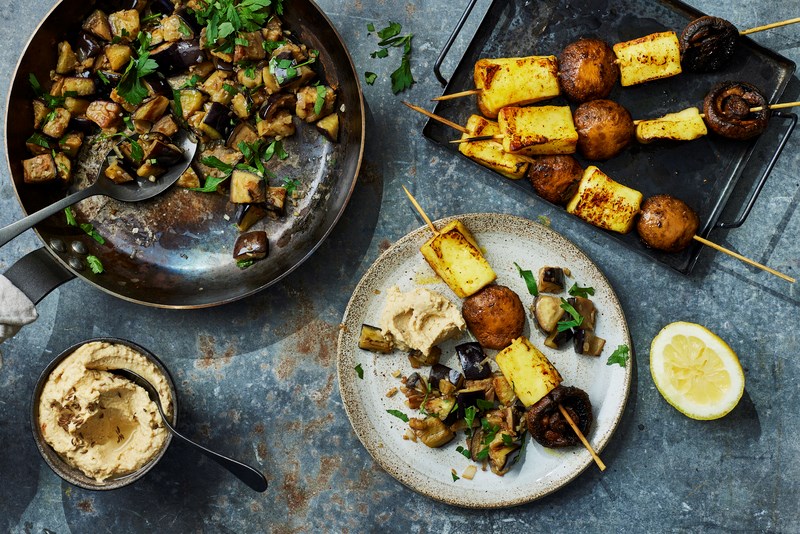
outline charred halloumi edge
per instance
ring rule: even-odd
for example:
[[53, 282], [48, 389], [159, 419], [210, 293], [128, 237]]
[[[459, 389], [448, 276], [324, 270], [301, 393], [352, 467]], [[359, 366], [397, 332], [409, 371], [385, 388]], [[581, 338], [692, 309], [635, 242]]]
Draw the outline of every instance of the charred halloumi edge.
[[[526, 174], [530, 164], [522, 157], [504, 152], [501, 142], [493, 140], [466, 142], [459, 144], [459, 152], [480, 164], [497, 172], [510, 179], [522, 179]], [[498, 124], [478, 115], [471, 115], [466, 124], [466, 132], [462, 135], [462, 139], [479, 136], [494, 135], [501, 133]]]
[[643, 196], [640, 192], [615, 181], [602, 172], [595, 166], [588, 166], [584, 172], [576, 193], [567, 205], [566, 211], [597, 227], [624, 234], [631, 230], [636, 216], [639, 212]]
[[615, 44], [613, 48], [620, 71], [620, 84], [625, 87], [681, 74], [680, 47], [676, 33], [672, 31], [655, 33], [632, 40]]
[[507, 106], [523, 106], [560, 96], [560, 86], [558, 80], [558, 64], [556, 56], [530, 56], [526, 57], [498, 58], [484, 58], [477, 61], [474, 68], [474, 86], [481, 91], [478, 97], [478, 106], [482, 114], [489, 118], [496, 118], [500, 110]]

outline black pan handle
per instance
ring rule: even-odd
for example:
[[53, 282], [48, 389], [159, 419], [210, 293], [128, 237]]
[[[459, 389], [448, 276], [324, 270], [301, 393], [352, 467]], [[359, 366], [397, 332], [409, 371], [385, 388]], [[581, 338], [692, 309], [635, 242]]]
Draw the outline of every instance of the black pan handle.
[[7, 278], [35, 304], [40, 301], [55, 288], [72, 279], [75, 275], [63, 267], [42, 247], [31, 252], [24, 256], [11, 266], [4, 274]]
[[443, 87], [447, 85], [448, 81], [441, 73], [441, 66], [455, 40], [462, 29], [477, 1], [478, 0], [469, 0], [469, 1], [460, 19], [452, 32], [434, 65], [434, 73]]
[[738, 228], [743, 224], [750, 213], [756, 201], [775, 165], [797, 124], [798, 120], [798, 116], [794, 113], [786, 113], [775, 111], [771, 115], [791, 120], [791, 124], [786, 132], [783, 136], [758, 182], [756, 183], [755, 187], [738, 218], [732, 222], [718, 222], [714, 227], [727, 229]]

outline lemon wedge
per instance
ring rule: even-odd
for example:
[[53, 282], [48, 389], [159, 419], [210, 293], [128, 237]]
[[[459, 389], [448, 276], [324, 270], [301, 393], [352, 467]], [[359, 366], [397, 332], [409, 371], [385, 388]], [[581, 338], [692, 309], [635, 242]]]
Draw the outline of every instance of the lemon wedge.
[[675, 322], [664, 327], [652, 341], [650, 353], [650, 370], [657, 389], [669, 404], [690, 418], [701, 420], [717, 419], [729, 413], [738, 403], [744, 391], [745, 377], [737, 355], [722, 339], [701, 325], [685, 322]]

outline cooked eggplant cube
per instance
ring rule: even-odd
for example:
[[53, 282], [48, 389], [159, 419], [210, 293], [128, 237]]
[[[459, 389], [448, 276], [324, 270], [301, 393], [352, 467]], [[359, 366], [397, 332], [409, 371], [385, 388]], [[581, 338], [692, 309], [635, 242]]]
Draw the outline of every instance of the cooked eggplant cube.
[[31, 154], [35, 156], [51, 153], [56, 143], [55, 140], [49, 138], [38, 134], [35, 134], [26, 141], [26, 146]]
[[36, 99], [32, 101], [32, 105], [34, 114], [34, 128], [39, 129], [48, 115], [50, 111], [46, 104], [42, 100]]
[[68, 110], [72, 116], [84, 115], [87, 110], [90, 103], [90, 100], [79, 98], [70, 97], [66, 97], [64, 101], [64, 108]]
[[492, 373], [491, 366], [485, 361], [487, 358], [480, 344], [476, 342], [470, 342], [458, 345], [455, 347], [465, 378], [469, 380], [475, 380], [484, 379], [490, 377]]
[[245, 232], [251, 228], [255, 223], [267, 216], [268, 212], [265, 208], [260, 205], [254, 204], [239, 204], [237, 207], [236, 215], [235, 219], [237, 228], [240, 232]]
[[272, 137], [278, 139], [289, 137], [295, 134], [296, 130], [291, 114], [285, 110], [279, 110], [273, 117], [257, 122], [257, 129], [259, 136], [267, 138]]
[[69, 124], [71, 113], [67, 110], [63, 108], [56, 108], [50, 117], [50, 119], [45, 122], [42, 128], [42, 133], [56, 139], [63, 136]]
[[111, 44], [106, 47], [105, 54], [112, 71], [120, 71], [128, 65], [132, 55], [132, 50], [130, 46], [122, 44]]
[[203, 108], [204, 98], [203, 94], [199, 90], [193, 89], [182, 89], [180, 92], [180, 101], [183, 119], [188, 119], [190, 115], [202, 109]]
[[[199, 40], [195, 39], [190, 41], [181, 41], [164, 43], [151, 51], [150, 57], [155, 60], [158, 65], [158, 70], [164, 74], [169, 75], [183, 73], [188, 69], [205, 63], [205, 55], [200, 46]], [[209, 64], [213, 71], [213, 64], [209, 63]]]
[[414, 432], [418, 439], [431, 448], [437, 448], [446, 444], [452, 440], [455, 435], [439, 418], [429, 416], [424, 419], [414, 418], [409, 421], [409, 426]]
[[91, 103], [86, 112], [86, 117], [101, 128], [106, 129], [113, 128], [119, 125], [122, 121], [122, 108], [118, 103], [98, 100]]
[[102, 11], [97, 9], [83, 22], [82, 29], [106, 41], [111, 41], [113, 36], [110, 24], [107, 15]]
[[179, 127], [172, 114], [165, 115], [154, 123], [150, 131], [156, 133], [160, 133], [169, 137], [177, 133], [179, 129]]
[[179, 187], [188, 188], [200, 188], [201, 186], [199, 177], [194, 169], [189, 166], [181, 175], [176, 183]]
[[256, 174], [246, 171], [235, 169], [231, 175], [230, 190], [230, 201], [233, 203], [262, 203], [266, 201], [265, 181]]
[[252, 231], [240, 235], [235, 242], [233, 256], [236, 261], [244, 260], [254, 260], [261, 259], [267, 256], [268, 252], [268, 239], [265, 231]]
[[393, 344], [390, 338], [383, 336], [381, 329], [367, 324], [362, 324], [359, 339], [358, 345], [361, 349], [373, 352], [384, 353], [391, 353], [394, 349]]
[[78, 58], [68, 41], [63, 41], [58, 44], [58, 59], [56, 67], [56, 74], [67, 74], [73, 72], [79, 63]]
[[597, 310], [593, 303], [590, 299], [581, 297], [570, 297], [568, 301], [582, 318], [583, 318], [580, 327], [586, 329], [593, 331], [595, 326]]
[[24, 183], [38, 183], [50, 181], [57, 178], [57, 170], [55, 161], [52, 155], [48, 153], [29, 159], [23, 161], [24, 179]]
[[232, 116], [230, 110], [225, 106], [217, 102], [213, 102], [204, 116], [200, 127], [203, 132], [213, 139], [223, 139], [229, 134], [232, 128]]
[[104, 172], [105, 176], [116, 184], [120, 184], [128, 182], [134, 181], [134, 177], [123, 168], [122, 168], [117, 159], [114, 159], [106, 168]]
[[75, 50], [79, 62], [83, 62], [88, 59], [96, 57], [103, 53], [104, 47], [98, 39], [89, 33], [82, 30], [77, 36]]
[[60, 152], [55, 154], [54, 160], [56, 165], [57, 175], [63, 182], [68, 183], [72, 180], [72, 164], [70, 159], [64, 153]]
[[68, 156], [73, 158], [76, 157], [83, 143], [84, 134], [79, 132], [69, 132], [59, 140], [59, 145], [62, 151]]
[[266, 206], [268, 210], [279, 214], [283, 214], [285, 210], [285, 201], [287, 193], [287, 189], [285, 187], [271, 186], [267, 188], [266, 197]]
[[158, 165], [169, 166], [176, 164], [183, 158], [183, 151], [175, 145], [167, 143], [160, 139], [151, 140], [142, 135], [142, 144], [144, 144], [144, 159], [149, 160], [155, 160]]
[[600, 355], [605, 344], [605, 339], [598, 337], [590, 330], [582, 328], [576, 329], [573, 343], [576, 354], [582, 354], [592, 356], [598, 356]]
[[165, 173], [166, 173], [167, 169], [163, 167], [159, 166], [155, 160], [146, 160], [136, 171], [137, 176], [144, 178], [150, 179], [152, 180]]
[[[560, 331], [556, 327], [547, 337], [544, 343], [548, 348], [559, 349], [568, 341], [573, 338], [574, 330], [569, 328]], [[572, 317], [565, 311], [559, 321], [569, 321]]]
[[143, 120], [153, 123], [159, 120], [165, 113], [169, 106], [169, 99], [163, 96], [158, 95], [147, 99], [136, 109], [132, 115], [132, 120]]
[[264, 41], [263, 37], [260, 31], [241, 33], [235, 48], [234, 55], [234, 63], [238, 63], [242, 61], [260, 61], [266, 57], [266, 51], [262, 45]]
[[540, 292], [549, 293], [561, 293], [564, 289], [564, 273], [562, 268], [545, 266], [540, 269], [538, 275], [538, 288]]
[[484, 388], [480, 387], [473, 387], [460, 390], [456, 393], [456, 401], [458, 405], [458, 417], [463, 418], [465, 414], [465, 410], [469, 407], [476, 406], [478, 400], [486, 400], [486, 392]]
[[118, 39], [123, 42], [130, 42], [137, 38], [140, 30], [140, 21], [139, 12], [133, 9], [115, 12], [109, 15], [108, 20], [113, 37]]
[[424, 366], [432, 366], [438, 363], [442, 352], [438, 346], [433, 346], [427, 355], [416, 349], [411, 351], [408, 356], [409, 361], [415, 369]]
[[316, 129], [332, 142], [338, 142], [339, 124], [339, 118], [337, 113], [332, 113], [316, 122]]
[[516, 399], [516, 396], [511, 386], [502, 374], [493, 375], [493, 387], [496, 399], [504, 406], [509, 407], [513, 404]]
[[432, 366], [428, 380], [432, 388], [437, 389], [441, 389], [439, 384], [441, 380], [446, 380], [456, 388], [460, 388], [463, 382], [464, 378], [460, 372], [442, 364], [437, 363]]
[[244, 142], [248, 144], [251, 144], [258, 140], [258, 135], [253, 126], [246, 122], [242, 122], [234, 128], [227, 140], [226, 145], [233, 149], [238, 149], [239, 143]]
[[85, 96], [94, 95], [96, 92], [96, 84], [94, 79], [82, 77], [65, 77], [61, 86], [60, 93], [63, 96], [69, 95], [74, 96]]
[[427, 413], [440, 419], [444, 424], [449, 426], [457, 421], [458, 417], [458, 410], [455, 408], [457, 403], [455, 398], [450, 396], [428, 398], [423, 407]]

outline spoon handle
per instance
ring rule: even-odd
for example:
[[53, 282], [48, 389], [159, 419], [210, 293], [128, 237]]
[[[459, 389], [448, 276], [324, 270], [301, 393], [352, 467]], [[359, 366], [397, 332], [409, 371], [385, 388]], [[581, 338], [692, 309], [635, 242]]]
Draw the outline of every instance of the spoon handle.
[[208, 457], [229, 471], [254, 490], [260, 492], [264, 492], [268, 486], [267, 480], [261, 472], [250, 466], [233, 459], [220, 454], [209, 449], [184, 436], [168, 423], [174, 435], [189, 444], [195, 447]]
[[5, 227], [0, 230], [0, 247], [1, 247], [28, 229], [49, 217], [78, 202], [93, 195], [97, 194], [96, 190], [91, 186], [64, 198]]

